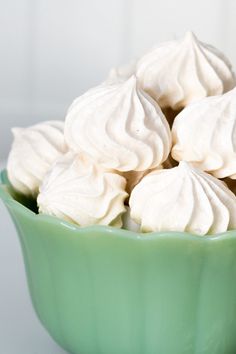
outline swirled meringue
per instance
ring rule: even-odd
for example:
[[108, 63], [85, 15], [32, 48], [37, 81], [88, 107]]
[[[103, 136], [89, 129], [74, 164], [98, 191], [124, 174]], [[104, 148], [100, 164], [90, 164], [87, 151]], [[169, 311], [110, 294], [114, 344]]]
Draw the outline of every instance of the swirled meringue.
[[223, 95], [205, 98], [196, 103], [190, 105], [183, 110], [176, 118], [173, 127], [173, 141], [174, 145], [172, 151], [173, 158], [178, 161], [183, 160], [188, 161], [203, 170], [211, 173], [218, 178], [230, 177], [236, 180], [236, 88]]
[[187, 32], [183, 39], [170, 41], [162, 44], [152, 50], [142, 57], [137, 64], [136, 74], [143, 89], [151, 95], [159, 104], [161, 108], [168, 107], [175, 109], [183, 108], [191, 102], [198, 100], [204, 97], [221, 94], [228, 91], [233, 88], [236, 84], [235, 76], [228, 60], [219, 50], [209, 45], [199, 41], [195, 35], [191, 32]]
[[133, 190], [130, 197], [131, 217], [137, 222], [141, 224], [142, 231], [184, 231], [200, 235], [221, 233], [231, 229], [236, 229], [236, 196], [227, 188], [223, 182], [208, 174], [190, 165], [186, 162], [181, 162], [178, 167], [166, 170], [158, 170], [147, 175], [143, 179]]
[[58, 121], [47, 121], [25, 128], [13, 128], [12, 131], [14, 136], [14, 140], [12, 146], [9, 156], [7, 166], [8, 177], [15, 190], [25, 195], [35, 197], [38, 193], [39, 186], [48, 170], [58, 157], [66, 153], [68, 149], [65, 143], [64, 136], [64, 122]]
[[156, 167], [167, 159], [171, 146], [171, 138], [170, 129], [165, 117], [156, 103], [150, 96], [138, 88], [136, 79], [133, 75], [129, 80], [121, 84], [111, 85], [102, 85], [89, 91], [77, 99], [72, 105], [68, 112], [65, 123], [65, 137], [68, 144], [73, 151], [81, 151], [87, 154], [103, 167], [120, 171], [142, 171]]
[[125, 65], [117, 67], [111, 69], [105, 82], [105, 83], [110, 84], [122, 83], [123, 82], [130, 78], [131, 76], [135, 74], [136, 66], [137, 61], [133, 61]]
[[75, 155], [71, 152], [58, 160], [51, 168], [40, 187], [40, 192], [37, 200], [40, 212], [58, 217], [77, 224], [81, 226], [87, 226], [96, 224], [113, 226], [118, 227], [122, 227], [122, 215], [126, 210], [124, 205], [124, 201], [127, 196], [125, 189], [126, 183], [125, 178], [110, 171], [106, 171], [96, 164], [89, 158], [82, 154]]

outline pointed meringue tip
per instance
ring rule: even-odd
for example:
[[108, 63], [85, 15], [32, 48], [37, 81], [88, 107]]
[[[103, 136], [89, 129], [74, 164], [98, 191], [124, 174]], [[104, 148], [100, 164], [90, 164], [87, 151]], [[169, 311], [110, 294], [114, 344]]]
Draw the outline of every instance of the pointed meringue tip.
[[190, 30], [186, 32], [184, 36], [184, 40], [196, 40], [197, 37], [196, 36], [193, 31]]
[[131, 75], [126, 81], [127, 82], [135, 84], [137, 82], [137, 78], [135, 74]]
[[11, 131], [14, 137], [15, 138], [19, 137], [21, 133], [24, 129], [24, 128], [15, 127], [11, 129]]
[[137, 85], [137, 78], [135, 74], [134, 74], [126, 80], [123, 84], [125, 86], [132, 87], [136, 87]]

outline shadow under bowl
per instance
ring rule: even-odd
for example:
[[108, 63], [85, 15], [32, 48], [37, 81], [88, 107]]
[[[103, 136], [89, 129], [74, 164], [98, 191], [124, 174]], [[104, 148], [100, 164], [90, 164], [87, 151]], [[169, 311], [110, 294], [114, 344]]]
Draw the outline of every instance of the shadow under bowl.
[[1, 173], [0, 197], [8, 209], [16, 226], [22, 248], [30, 293], [35, 310], [41, 322], [55, 340], [65, 349], [74, 354], [236, 354], [236, 231], [230, 231], [219, 235], [202, 237], [184, 233], [170, 232], [143, 234], [138, 234], [125, 230], [102, 226], [97, 226], [82, 228], [53, 217], [36, 214], [20, 202], [7, 181], [6, 171]]

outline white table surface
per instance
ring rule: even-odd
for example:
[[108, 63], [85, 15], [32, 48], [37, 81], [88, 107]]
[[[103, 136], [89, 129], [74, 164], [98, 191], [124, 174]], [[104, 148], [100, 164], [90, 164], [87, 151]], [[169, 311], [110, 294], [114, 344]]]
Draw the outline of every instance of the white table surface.
[[[23, 261], [17, 235], [11, 220], [1, 201], [0, 202], [0, 354], [65, 354], [66, 352], [59, 348], [56, 343], [52, 340], [37, 319], [31, 304], [26, 281]], [[1, 170], [4, 163], [0, 163]]]

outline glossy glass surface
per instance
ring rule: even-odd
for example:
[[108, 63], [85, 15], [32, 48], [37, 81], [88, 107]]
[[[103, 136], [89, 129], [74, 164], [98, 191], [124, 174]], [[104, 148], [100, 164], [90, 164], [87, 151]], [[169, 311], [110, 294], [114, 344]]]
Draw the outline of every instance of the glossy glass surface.
[[53, 217], [38, 215], [21, 204], [26, 202], [14, 194], [9, 185], [4, 171], [1, 178], [0, 196], [7, 207], [17, 228], [21, 243], [32, 301], [39, 318], [50, 334], [62, 347], [75, 354], [236, 354], [236, 230], [212, 237], [200, 237], [184, 233], [155, 233], [142, 235], [109, 227], [98, 226], [81, 228]]

